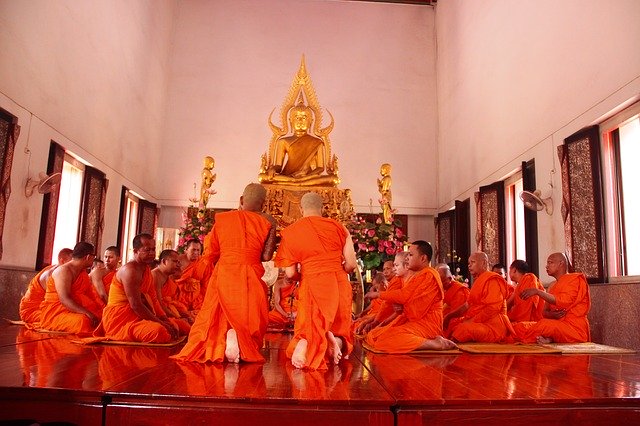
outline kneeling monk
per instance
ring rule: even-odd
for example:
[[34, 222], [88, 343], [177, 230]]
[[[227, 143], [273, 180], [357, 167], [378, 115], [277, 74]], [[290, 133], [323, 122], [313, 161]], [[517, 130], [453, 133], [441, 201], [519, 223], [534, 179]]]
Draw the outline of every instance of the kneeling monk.
[[265, 360], [260, 352], [268, 322], [267, 287], [261, 278], [264, 274], [263, 262], [271, 259], [275, 245], [275, 219], [261, 212], [266, 196], [266, 189], [259, 184], [248, 184], [240, 198], [240, 210], [216, 214], [215, 223], [205, 240], [205, 257], [210, 257], [215, 266], [207, 287], [205, 299], [192, 327], [186, 345], [175, 358], [182, 361], [221, 362], [226, 358], [229, 362], [261, 362]]

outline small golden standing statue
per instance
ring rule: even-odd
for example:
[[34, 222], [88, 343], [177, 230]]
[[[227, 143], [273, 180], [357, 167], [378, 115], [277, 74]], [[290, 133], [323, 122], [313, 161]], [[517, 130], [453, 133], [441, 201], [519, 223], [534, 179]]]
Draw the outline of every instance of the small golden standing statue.
[[210, 189], [217, 176], [215, 173], [211, 173], [215, 165], [215, 161], [213, 157], [207, 155], [204, 159], [204, 167], [201, 174], [202, 180], [201, 186], [200, 195], [199, 209], [206, 209], [210, 195], [216, 194], [216, 190]]
[[391, 204], [392, 198], [391, 187], [392, 179], [390, 175], [391, 171], [391, 165], [387, 163], [381, 164], [380, 173], [383, 179], [377, 179], [378, 188], [381, 195], [380, 203], [382, 208], [384, 221], [387, 225], [392, 223], [392, 209]]

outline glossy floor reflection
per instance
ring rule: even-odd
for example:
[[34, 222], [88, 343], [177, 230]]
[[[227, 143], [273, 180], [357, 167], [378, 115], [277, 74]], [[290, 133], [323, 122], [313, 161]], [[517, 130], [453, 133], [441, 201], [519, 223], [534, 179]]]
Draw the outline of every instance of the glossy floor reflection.
[[41, 334], [13, 325], [0, 327], [0, 420], [22, 418], [25, 412], [34, 413], [39, 421], [66, 421], [79, 424], [189, 424], [198, 419], [205, 423], [214, 417], [224, 423], [245, 424], [254, 420], [266, 424], [286, 424], [286, 419], [303, 424], [349, 424], [450, 424], [454, 420], [491, 424], [509, 418], [512, 424], [530, 424], [531, 416], [540, 416], [553, 424], [553, 418], [571, 423], [587, 417], [592, 425], [607, 420], [640, 421], [640, 355], [482, 355], [472, 354], [448, 355], [383, 355], [367, 353], [358, 345], [349, 360], [320, 372], [301, 371], [292, 367], [284, 355], [291, 335], [268, 333], [262, 352], [266, 359], [265, 364], [213, 364], [181, 363], [169, 358], [181, 348], [103, 345], [85, 346], [74, 343], [66, 336]]

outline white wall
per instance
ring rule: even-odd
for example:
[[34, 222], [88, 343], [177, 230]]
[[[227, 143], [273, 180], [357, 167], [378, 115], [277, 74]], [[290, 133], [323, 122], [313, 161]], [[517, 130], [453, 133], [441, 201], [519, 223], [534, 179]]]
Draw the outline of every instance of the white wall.
[[165, 205], [187, 205], [195, 183], [199, 186], [203, 156], [210, 155], [216, 159], [217, 180], [213, 185], [219, 192], [209, 200], [212, 207], [233, 208], [245, 184], [257, 180], [260, 155], [267, 150], [271, 135], [267, 119], [273, 108], [278, 115], [303, 54], [320, 103], [335, 116], [335, 128], [331, 134], [332, 152], [338, 156], [342, 188], [351, 188], [357, 210], [367, 212], [370, 198], [376, 205], [379, 197], [376, 182], [382, 162], [389, 162], [393, 167], [393, 206], [401, 213], [425, 214], [434, 211], [436, 206], [435, 181], [436, 103], [434, 13], [433, 8], [406, 5], [317, 0], [216, 0], [214, 1], [181, 1], [177, 20], [167, 112], [167, 127], [161, 167], [171, 183], [161, 189], [160, 202]]
[[[475, 217], [473, 194], [479, 186], [492, 183], [519, 168], [521, 161], [535, 158], [537, 186], [548, 194], [550, 172], [555, 166], [557, 173], [552, 177], [555, 208], [554, 216], [538, 213], [540, 265], [542, 271], [547, 253], [564, 250], [564, 233], [560, 216], [561, 178], [555, 148], [568, 136], [584, 127], [598, 122], [617, 106], [640, 94], [640, 51], [637, 44], [640, 39], [640, 2], [633, 0], [598, 1], [566, 0], [561, 1], [513, 2], [501, 0], [470, 1], [450, 0], [438, 4], [436, 15], [438, 70], [439, 157], [438, 202], [440, 211], [447, 209], [457, 199], [472, 198], [471, 218]], [[472, 248], [475, 235], [475, 221], [472, 220]]]
[[54, 140], [104, 172], [110, 182], [107, 198], [107, 215], [103, 239], [105, 246], [115, 243], [121, 185], [125, 185], [153, 201], [159, 185], [157, 175], [162, 140], [169, 47], [173, 30], [174, 1], [138, 1], [114, 0], [110, 1], [36, 0], [15, 1], [1, 0], [0, 5], [0, 107], [18, 117], [22, 132], [17, 144], [12, 169], [12, 194], [9, 200], [3, 238], [4, 250], [2, 265], [32, 268], [35, 263], [43, 196], [24, 197], [23, 186], [27, 176], [28, 155], [24, 153], [27, 146], [31, 152], [29, 172], [32, 176], [46, 169], [50, 141]]

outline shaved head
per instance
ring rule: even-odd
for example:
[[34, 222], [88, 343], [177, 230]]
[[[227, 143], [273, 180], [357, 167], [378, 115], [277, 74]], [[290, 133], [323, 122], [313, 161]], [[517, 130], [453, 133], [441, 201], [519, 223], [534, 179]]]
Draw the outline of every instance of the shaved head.
[[250, 211], [261, 211], [266, 198], [267, 192], [265, 188], [261, 185], [256, 183], [249, 183], [245, 188], [242, 195], [241, 200], [242, 209]]
[[548, 255], [550, 256], [548, 257], [559, 263], [564, 263], [566, 266], [567, 262], [568, 264], [566, 256], [562, 253], [558, 252]]
[[323, 205], [322, 199], [320, 195], [314, 192], [308, 192], [302, 196], [300, 204], [303, 214], [303, 216], [307, 216], [314, 215], [321, 216]]

